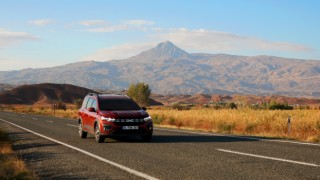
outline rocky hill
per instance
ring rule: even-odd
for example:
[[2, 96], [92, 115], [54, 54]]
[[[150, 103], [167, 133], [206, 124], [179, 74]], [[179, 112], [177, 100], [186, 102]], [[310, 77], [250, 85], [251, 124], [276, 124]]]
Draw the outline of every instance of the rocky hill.
[[268, 56], [238, 56], [223, 54], [195, 54], [189, 53], [177, 47], [170, 42], [163, 42], [153, 48], [128, 59], [102, 62], [92, 61], [81, 62], [50, 68], [30, 69], [26, 69], [18, 71], [4, 71], [0, 72], [0, 82], [10, 84], [23, 84], [42, 83], [46, 82], [53, 83], [66, 83], [93, 89], [100, 89], [121, 90], [125, 89], [133, 82], [144, 82], [148, 83], [154, 93], [163, 94], [243, 94], [270, 95], [276, 94], [290, 96], [320, 98], [320, 61], [292, 59]]
[[25, 85], [17, 87], [8, 91], [3, 91], [5, 92], [0, 93], [0, 104], [50, 104], [56, 101], [61, 101], [67, 103], [74, 103], [75, 100], [79, 99], [83, 99], [88, 93], [93, 92], [92, 90], [72, 85], [66, 84], [57, 84], [45, 83], [43, 84]]
[[157, 101], [162, 103], [165, 105], [171, 105], [174, 103], [201, 104], [199, 105], [214, 103], [219, 103], [217, 102], [223, 103], [234, 102], [239, 105], [248, 105], [257, 104], [270, 103], [272, 100], [278, 103], [285, 103], [285, 104], [301, 106], [308, 105], [314, 105], [319, 106], [320, 104], [320, 99], [301, 98], [297, 98], [285, 96], [277, 95], [267, 96], [245, 95], [240, 95], [236, 94], [232, 95], [221, 95], [215, 94], [211, 95], [207, 94], [182, 95], [166, 95], [152, 94], [152, 98]]

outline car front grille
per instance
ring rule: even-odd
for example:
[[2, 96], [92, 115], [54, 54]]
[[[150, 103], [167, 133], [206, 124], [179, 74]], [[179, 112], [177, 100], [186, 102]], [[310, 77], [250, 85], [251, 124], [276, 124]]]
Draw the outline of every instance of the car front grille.
[[140, 118], [135, 118], [137, 119], [131, 118], [133, 119], [129, 118], [125, 119], [124, 118], [122, 119], [115, 119], [114, 123], [118, 125], [139, 125], [144, 124], [145, 120], [144, 122], [144, 119]]

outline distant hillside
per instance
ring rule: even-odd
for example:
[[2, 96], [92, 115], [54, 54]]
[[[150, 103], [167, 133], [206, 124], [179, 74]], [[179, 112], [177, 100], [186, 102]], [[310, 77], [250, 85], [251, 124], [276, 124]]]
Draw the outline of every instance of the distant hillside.
[[[0, 104], [50, 104], [56, 101], [61, 101], [65, 103], [74, 103], [78, 99], [82, 99], [89, 93], [97, 93], [97, 91], [92, 90], [85, 88], [67, 84], [62, 84], [42, 83], [44, 84], [23, 85], [0, 93]], [[162, 103], [158, 102], [153, 99], [150, 99], [150, 105], [162, 105]], [[109, 91], [101, 93], [109, 93], [113, 94], [118, 92], [114, 91]]]
[[152, 98], [157, 101], [161, 102], [165, 105], [169, 105], [173, 103], [177, 103], [179, 102], [183, 103], [202, 104], [207, 104], [211, 102], [234, 102], [238, 104], [248, 104], [246, 105], [257, 104], [268, 103], [272, 100], [274, 100], [279, 103], [287, 103], [290, 105], [320, 105], [320, 99], [299, 98], [295, 98], [286, 96], [274, 95], [270, 96], [266, 96], [244, 95], [220, 95], [216, 94], [212, 95], [205, 94], [185, 95], [166, 95], [152, 94]]
[[314, 60], [305, 60], [293, 59], [269, 56], [239, 56], [224, 54], [196, 54], [187, 52], [177, 47], [170, 42], [164, 42], [151, 49], [143, 52], [137, 55], [126, 59], [102, 62], [93, 61], [79, 62], [51, 68], [27, 69], [16, 71], [0, 71], [0, 82], [15, 85], [38, 83], [66, 83], [93, 89], [110, 89], [120, 91], [127, 88], [130, 83], [145, 82], [149, 84], [153, 93], [169, 95], [184, 94], [248, 94], [263, 95], [267, 96], [272, 95], [280, 95], [300, 97], [320, 98], [320, 61]]
[[6, 84], [0, 84], [0, 93], [4, 91], [7, 91], [12, 89], [17, 86], [14, 85]]
[[83, 99], [88, 93], [95, 92], [89, 89], [76, 86], [67, 84], [57, 84], [45, 83], [43, 84], [25, 85], [17, 87], [8, 91], [0, 93], [0, 104], [46, 104], [51, 103], [54, 101], [61, 101], [67, 103], [73, 103], [77, 99]]

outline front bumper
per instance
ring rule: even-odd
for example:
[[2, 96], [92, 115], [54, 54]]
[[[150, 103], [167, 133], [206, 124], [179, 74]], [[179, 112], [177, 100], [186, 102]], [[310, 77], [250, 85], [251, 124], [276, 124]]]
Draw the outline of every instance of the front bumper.
[[[103, 136], [107, 137], [118, 136], [137, 136], [152, 135], [153, 133], [153, 125], [152, 121], [148, 121], [150, 122], [139, 123], [141, 124], [129, 123], [125, 123], [121, 124], [117, 123], [112, 123], [110, 122], [101, 124], [100, 135]], [[137, 129], [124, 129], [123, 126], [134, 126], [139, 128]]]

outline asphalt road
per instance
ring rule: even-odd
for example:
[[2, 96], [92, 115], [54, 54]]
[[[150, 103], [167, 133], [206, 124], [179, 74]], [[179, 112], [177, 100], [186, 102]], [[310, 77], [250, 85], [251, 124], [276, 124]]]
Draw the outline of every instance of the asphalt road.
[[85, 139], [80, 139], [78, 135], [77, 122], [74, 120], [34, 115], [20, 114], [8, 112], [0, 112], [0, 128], [5, 130], [15, 139], [14, 147], [30, 168], [36, 172], [41, 179], [171, 179], [320, 179], [320, 144], [291, 141], [234, 136], [159, 128], [155, 127], [153, 141], [149, 143], [142, 142], [138, 139], [132, 138], [117, 140], [108, 138], [105, 143], [100, 144], [96, 143], [92, 135]]

